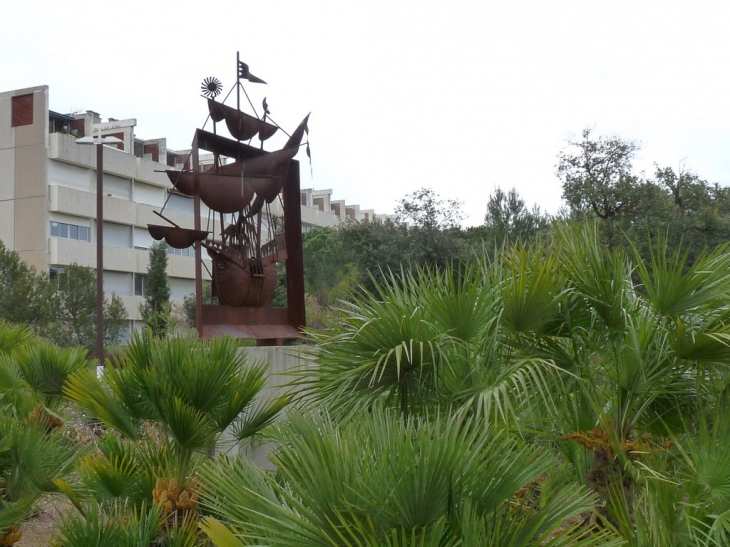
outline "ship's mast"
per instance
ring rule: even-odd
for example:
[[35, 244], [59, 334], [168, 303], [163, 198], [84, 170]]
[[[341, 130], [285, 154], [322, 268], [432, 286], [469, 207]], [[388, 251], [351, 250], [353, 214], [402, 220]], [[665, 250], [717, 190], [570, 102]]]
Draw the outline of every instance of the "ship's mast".
[[236, 66], [237, 82], [236, 86], [237, 96], [237, 108], [240, 112], [240, 85], [241, 87], [240, 80], [240, 52], [237, 51], [237, 62]]

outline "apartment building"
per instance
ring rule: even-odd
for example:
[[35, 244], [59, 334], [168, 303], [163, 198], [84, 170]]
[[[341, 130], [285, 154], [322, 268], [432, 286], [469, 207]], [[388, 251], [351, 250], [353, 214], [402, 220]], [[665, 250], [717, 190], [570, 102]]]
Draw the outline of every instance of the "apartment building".
[[[165, 216], [182, 227], [194, 227], [192, 199], [172, 191], [165, 169], [189, 167], [189, 151], [168, 150], [165, 138], [141, 139], [135, 135], [136, 119], [102, 119], [97, 112], [62, 114], [49, 110], [49, 86], [40, 86], [0, 93], [0, 238], [9, 249], [17, 251], [22, 259], [39, 270], [55, 276], [73, 263], [92, 268], [96, 267], [96, 147], [77, 144], [76, 139], [85, 135], [115, 136], [123, 142], [104, 148], [103, 198], [104, 238], [104, 289], [107, 294], [114, 292], [121, 297], [131, 321], [130, 327], [138, 327], [141, 320], [139, 305], [144, 299], [149, 246], [154, 242], [147, 230], [147, 224], [160, 224], [160, 219], [153, 213], [165, 206]], [[305, 189], [301, 194], [303, 230], [316, 226], [334, 226], [345, 221], [369, 221], [384, 217], [339, 200], [331, 200], [331, 190]], [[174, 302], [179, 303], [194, 290], [194, 249], [169, 249], [168, 274]], [[201, 224], [215, 233], [220, 233], [220, 227], [201, 203]], [[203, 166], [212, 162], [212, 158], [202, 156], [200, 161]]]

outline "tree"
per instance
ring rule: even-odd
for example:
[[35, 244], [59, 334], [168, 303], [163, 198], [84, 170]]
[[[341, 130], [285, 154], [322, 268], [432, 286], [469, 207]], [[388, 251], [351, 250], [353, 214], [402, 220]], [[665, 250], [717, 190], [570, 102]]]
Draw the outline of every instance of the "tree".
[[105, 345], [115, 345], [120, 344], [129, 326], [127, 311], [121, 298], [113, 292], [109, 301], [105, 297], [104, 304], [104, 320], [103, 324], [104, 340]]
[[[93, 353], [95, 349], [96, 293], [96, 271], [73, 264], [68, 267], [54, 279], [49, 279], [45, 273], [38, 273], [20, 259], [18, 253], [10, 251], [0, 241], [0, 319], [30, 326], [36, 332], [48, 338], [60, 346], [83, 346]], [[110, 299], [104, 298], [104, 344], [117, 344], [127, 327], [127, 314], [122, 301], [116, 294], [112, 294]]]
[[[59, 273], [54, 281], [57, 288], [55, 296], [56, 303], [52, 321], [44, 334], [60, 346], [83, 346], [93, 354], [95, 350], [96, 338], [96, 271], [72, 263], [63, 273]], [[105, 297], [103, 302], [104, 324], [103, 338], [105, 346], [118, 344], [128, 325], [128, 316], [122, 300], [113, 292], [110, 298]]]
[[152, 245], [149, 250], [149, 262], [145, 287], [145, 302], [140, 305], [140, 312], [145, 323], [151, 329], [155, 336], [163, 336], [167, 333], [170, 317], [170, 297], [171, 291], [166, 273], [168, 257], [166, 243], [162, 241]]
[[[183, 317], [189, 328], [195, 328], [196, 324], [196, 298], [194, 293], [185, 296], [183, 300], [182, 311]], [[217, 298], [212, 296], [212, 284], [210, 280], [203, 280], [202, 285], [203, 294], [202, 299], [202, 304], [212, 304], [217, 303]]]
[[633, 190], [639, 182], [639, 178], [632, 174], [632, 160], [640, 145], [633, 141], [628, 141], [616, 136], [592, 138], [591, 129], [583, 129], [582, 139], [578, 141], [568, 141], [568, 145], [573, 148], [574, 152], [560, 152], [558, 156], [557, 174], [562, 183], [563, 197], [573, 214], [582, 215], [591, 211], [601, 219], [613, 222], [618, 215], [632, 206]]
[[8, 250], [0, 240], [0, 319], [30, 326], [37, 332], [41, 330], [49, 324], [55, 305], [54, 291], [45, 273], [39, 273], [32, 267], [23, 262], [17, 252]]
[[352, 284], [351, 273], [354, 268], [354, 257], [352, 251], [344, 244], [343, 231], [335, 228], [318, 228], [305, 233], [303, 237], [304, 279], [306, 293], [315, 297], [320, 306], [326, 306], [334, 304], [337, 298], [343, 296], [343, 292], [335, 289], [338, 286], [347, 285], [350, 289]]
[[705, 248], [713, 248], [730, 239], [730, 222], [727, 217], [730, 213], [730, 189], [716, 184], [712, 185], [681, 165], [678, 171], [668, 167], [662, 168], [656, 165], [655, 184], [669, 193], [669, 200], [673, 207], [672, 214], [667, 215], [665, 229], [669, 234], [669, 245], [675, 248], [681, 239], [694, 254]]
[[409, 225], [431, 230], [455, 228], [459, 226], [464, 217], [461, 208], [462, 202], [458, 200], [444, 200], [431, 189], [423, 188], [407, 195], [399, 201], [395, 211], [399, 221]]
[[531, 239], [540, 231], [549, 226], [550, 217], [541, 212], [539, 206], [535, 205], [532, 210], [528, 210], [514, 187], [507, 194], [497, 186], [494, 194], [490, 196], [484, 221], [485, 225], [489, 228], [492, 236], [499, 246], [504, 243], [513, 243], [518, 240], [527, 241]]

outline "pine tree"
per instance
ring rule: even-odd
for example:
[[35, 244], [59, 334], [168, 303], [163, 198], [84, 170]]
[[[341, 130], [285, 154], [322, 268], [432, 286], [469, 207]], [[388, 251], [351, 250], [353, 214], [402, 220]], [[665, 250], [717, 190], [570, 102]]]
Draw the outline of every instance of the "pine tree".
[[170, 317], [170, 297], [171, 291], [166, 272], [168, 259], [166, 242], [154, 243], [149, 250], [149, 262], [145, 287], [145, 302], [140, 305], [140, 311], [145, 325], [150, 328], [155, 336], [160, 337], [167, 333]]

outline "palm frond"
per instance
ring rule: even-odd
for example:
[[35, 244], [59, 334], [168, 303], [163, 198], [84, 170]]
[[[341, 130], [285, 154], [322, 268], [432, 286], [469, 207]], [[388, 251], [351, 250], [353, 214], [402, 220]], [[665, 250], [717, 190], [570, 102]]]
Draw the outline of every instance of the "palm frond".
[[332, 410], [344, 414], [369, 405], [378, 400], [386, 400], [406, 413], [419, 405], [419, 397], [431, 395], [439, 380], [439, 368], [444, 359], [451, 340], [435, 322], [433, 316], [427, 308], [420, 287], [403, 284], [393, 278], [390, 285], [378, 287], [379, 295], [366, 294], [352, 303], [343, 303], [337, 325], [331, 329], [309, 332], [318, 345], [318, 351], [312, 356], [318, 365], [297, 385], [303, 395], [324, 403]]
[[637, 273], [643, 285], [647, 300], [658, 314], [674, 316], [713, 306], [720, 299], [727, 300], [730, 283], [730, 255], [727, 244], [711, 252], [702, 254], [691, 264], [687, 264], [689, 251], [683, 251], [680, 247], [669, 253], [666, 237], [661, 237], [655, 246], [651, 246], [650, 268], [641, 260], [638, 251], [634, 249], [637, 260]]
[[98, 418], [106, 425], [131, 439], [140, 439], [140, 434], [137, 421], [134, 417], [135, 413], [129, 409], [124, 402], [117, 397], [114, 392], [105, 385], [98, 379], [95, 371], [87, 370], [82, 370], [69, 375], [64, 386], [64, 394], [70, 399], [80, 405], [92, 415]]
[[567, 294], [557, 267], [556, 254], [549, 249], [545, 250], [539, 247], [530, 248], [520, 245], [507, 250], [502, 259], [503, 267], [492, 270], [498, 278], [501, 306], [500, 327], [509, 334], [526, 333], [548, 333], [546, 328], [560, 314], [560, 305]]
[[67, 517], [60, 522], [58, 535], [58, 544], [67, 547], [88, 547], [94, 545], [109, 547], [148, 547], [154, 540], [162, 524], [161, 506], [143, 507], [135, 510], [127, 507], [122, 503], [114, 503], [106, 507], [93, 504], [85, 508], [83, 515], [72, 515]]
[[261, 399], [243, 413], [234, 425], [233, 430], [235, 438], [241, 441], [250, 438], [272, 424], [280, 414], [282, 410], [290, 404], [292, 400], [292, 396], [288, 394], [268, 400]]
[[10, 354], [15, 350], [25, 344], [36, 338], [33, 331], [29, 326], [12, 323], [4, 319], [0, 319], [0, 355], [6, 354]]
[[204, 517], [201, 521], [200, 526], [207, 536], [213, 543], [217, 547], [246, 547], [247, 544], [240, 540], [224, 523], [212, 517]]
[[626, 310], [633, 308], [634, 297], [629, 265], [624, 254], [616, 249], [608, 250], [601, 244], [596, 224], [573, 226], [556, 224], [554, 228], [560, 247], [561, 268], [573, 288], [591, 307], [609, 329], [618, 330], [623, 329]]
[[61, 400], [64, 384], [67, 378], [76, 371], [90, 370], [92, 363], [86, 360], [87, 350], [83, 348], [61, 348], [46, 342], [39, 342], [31, 345], [26, 345], [16, 349], [15, 354], [16, 362], [23, 378], [33, 390], [44, 397], [47, 407]]
[[[540, 490], [537, 481], [555, 465], [550, 455], [510, 438], [504, 431], [483, 426], [481, 421], [428, 417], [403, 419], [398, 413], [375, 410], [344, 422], [334, 423], [326, 417], [292, 415], [280, 434], [288, 440], [271, 457], [278, 470], [275, 479], [242, 459], [222, 458], [203, 467], [204, 503], [224, 518], [230, 532], [244, 544], [307, 545], [403, 545], [459, 544], [461, 538], [457, 516], [467, 504], [474, 508], [490, 529], [503, 526], [505, 536], [523, 541], [517, 545], [532, 545], [539, 537], [546, 541], [568, 521], [594, 505], [594, 498], [581, 488], [556, 485], [543, 491], [544, 499], [532, 519], [525, 520], [516, 531], [518, 511], [511, 510], [526, 488]], [[578, 540], [566, 536], [562, 546]]]

